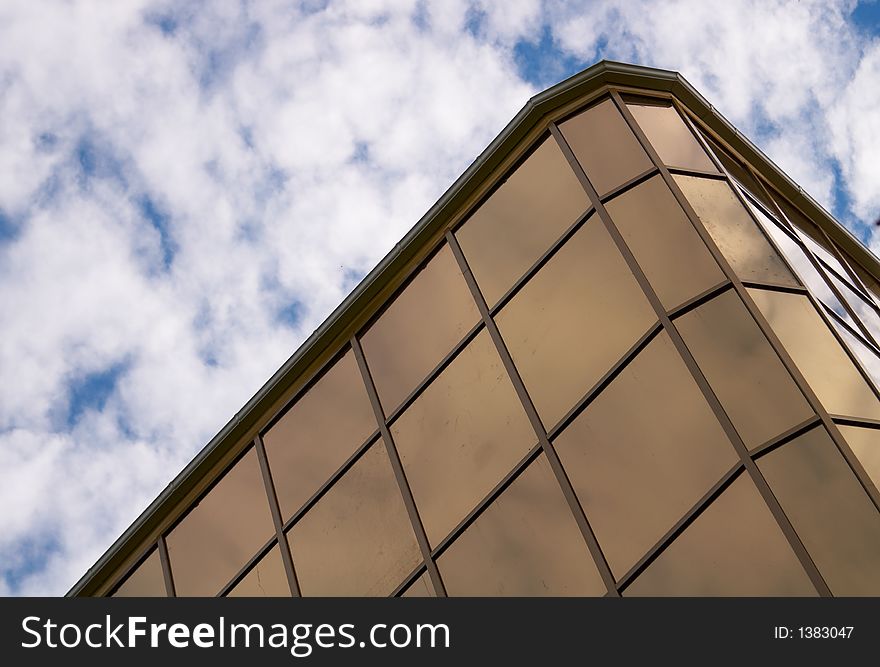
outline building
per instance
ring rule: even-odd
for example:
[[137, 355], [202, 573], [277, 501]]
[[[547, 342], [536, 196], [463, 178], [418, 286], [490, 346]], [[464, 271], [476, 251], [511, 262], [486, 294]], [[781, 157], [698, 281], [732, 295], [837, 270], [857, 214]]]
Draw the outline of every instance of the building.
[[707, 595], [840, 596], [880, 594], [880, 298], [880, 262], [673, 72], [604, 61], [533, 98], [415, 227], [72, 589], [70, 595]]

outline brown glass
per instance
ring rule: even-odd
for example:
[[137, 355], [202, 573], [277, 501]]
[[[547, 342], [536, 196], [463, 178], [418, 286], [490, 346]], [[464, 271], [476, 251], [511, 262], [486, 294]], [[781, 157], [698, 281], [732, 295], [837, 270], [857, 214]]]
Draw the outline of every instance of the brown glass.
[[270, 428], [263, 438], [283, 520], [287, 520], [307, 501], [378, 427], [353, 353], [349, 350]]
[[525, 271], [589, 208], [589, 199], [554, 139], [544, 141], [534, 153], [487, 199], [455, 234], [461, 246], [473, 274], [488, 305], [493, 306]]
[[559, 128], [593, 186], [600, 196], [652, 167], [652, 163], [611, 100], [606, 99], [561, 124]]
[[798, 283], [739, 201], [728, 184], [723, 181], [690, 176], [674, 175], [675, 180], [711, 236], [738, 276], [744, 280], [796, 286]]
[[603, 376], [654, 323], [657, 317], [598, 217], [593, 219], [575, 234], [497, 315], [496, 321], [513, 359], [544, 424], [550, 428]]
[[260, 548], [275, 534], [263, 479], [255, 451], [252, 446], [248, 451], [192, 509], [170, 533], [166, 540], [177, 596], [215, 596]]
[[243, 579], [228, 593], [228, 597], [290, 597], [290, 589], [282, 561], [280, 549], [277, 543], [267, 554], [263, 556]]
[[879, 595], [880, 589], [880, 515], [824, 428], [816, 428], [758, 459], [758, 466], [832, 592], [836, 596]]
[[302, 596], [386, 596], [392, 593], [421, 561], [421, 554], [384, 446], [381, 440], [371, 446], [287, 534]]
[[484, 330], [460, 353], [390, 427], [430, 543], [435, 547], [521, 459], [535, 443], [536, 437], [488, 333]]
[[670, 309], [725, 280], [723, 273], [660, 176], [654, 177], [606, 203], [605, 207], [664, 305]]
[[827, 410], [833, 414], [880, 418], [880, 403], [843, 349], [807, 298], [801, 295], [754, 289], [750, 289], [749, 293], [803, 375]]
[[606, 589], [552, 471], [542, 454], [493, 502], [437, 560], [449, 596], [600, 596], [606, 594]]
[[807, 575], [750, 478], [742, 473], [725, 491], [689, 525], [624, 592], [623, 596], [816, 596], [816, 592]]
[[113, 597], [167, 597], [167, 592], [158, 549], [154, 547], [149, 556], [132, 572], [127, 577], [111, 596]]
[[728, 290], [710, 301], [676, 319], [675, 325], [729, 418], [747, 447], [754, 448], [807, 419], [814, 413], [812, 409], [768, 341], [735, 292]]
[[706, 171], [717, 172], [716, 168], [673, 107], [652, 105], [628, 104], [629, 109], [663, 162], [666, 166]]
[[736, 453], [666, 333], [662, 331], [566, 429], [555, 441], [555, 447], [614, 575], [621, 578], [737, 461]]
[[874, 484], [875, 488], [880, 489], [880, 430], [847, 425], [837, 425], [838, 428], [849, 446]]
[[433, 585], [427, 572], [425, 572], [413, 582], [409, 586], [400, 597], [435, 597]]
[[444, 245], [441, 249], [395, 299], [363, 336], [361, 342], [368, 365], [385, 413], [390, 414], [478, 321], [479, 313], [461, 272], [448, 246]]

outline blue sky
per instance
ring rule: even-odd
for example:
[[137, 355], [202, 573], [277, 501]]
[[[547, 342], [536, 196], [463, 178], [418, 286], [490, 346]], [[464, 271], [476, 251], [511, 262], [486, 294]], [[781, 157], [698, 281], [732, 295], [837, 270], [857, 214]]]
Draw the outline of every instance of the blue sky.
[[123, 3], [75, 1], [4, 3], [0, 11], [0, 308], [4, 314], [0, 350], [0, 595], [62, 594], [411, 227], [533, 94], [604, 57], [679, 70], [728, 118], [865, 242], [876, 244], [871, 223], [880, 213], [880, 3], [798, 0], [567, 2], [560, 0], [437, 0], [362, 0], [290, 3], [233, 1], [201, 2], [140, 0]]

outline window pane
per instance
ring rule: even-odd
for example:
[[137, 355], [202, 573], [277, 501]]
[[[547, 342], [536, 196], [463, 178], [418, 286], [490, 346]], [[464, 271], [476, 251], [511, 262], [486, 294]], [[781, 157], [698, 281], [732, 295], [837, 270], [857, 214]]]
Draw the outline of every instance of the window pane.
[[252, 448], [237, 462], [171, 532], [166, 539], [177, 596], [215, 596], [275, 533], [263, 480], [255, 450]]
[[669, 309], [723, 281], [725, 276], [666, 185], [658, 175], [608, 202], [606, 208], [664, 305]]
[[400, 597], [435, 597], [433, 585], [427, 572], [424, 572], [421, 576], [412, 583]]
[[550, 138], [543, 143], [479, 208], [455, 234], [458, 239], [478, 284], [489, 306], [493, 306], [515, 282], [590, 206], [585, 192], [554, 139]]
[[736, 453], [666, 333], [662, 331], [566, 429], [555, 441], [555, 447], [612, 570], [619, 580], [737, 461]]
[[559, 125], [559, 128], [593, 186], [601, 196], [653, 166], [648, 157], [611, 100], [607, 99]]
[[759, 459], [758, 466], [832, 592], [837, 596], [876, 595], [880, 593], [880, 515], [825, 430], [818, 427]]
[[812, 416], [813, 411], [774, 350], [735, 292], [728, 290], [710, 301], [676, 319], [674, 324], [746, 446], [751, 449], [767, 441]]
[[231, 597], [290, 597], [289, 585], [282, 561], [279, 546], [276, 544], [227, 595]]
[[655, 314], [601, 222], [596, 217], [574, 235], [498, 314], [496, 321], [520, 374], [545, 425], [550, 428], [597, 382], [654, 323]]
[[444, 245], [362, 337], [361, 343], [385, 413], [390, 414], [478, 321], [479, 314], [467, 285], [449, 248]]
[[807, 575], [750, 478], [743, 473], [623, 592], [624, 596], [815, 596], [816, 592]]
[[438, 563], [449, 596], [602, 596], [607, 591], [554, 475], [545, 458], [542, 454], [490, 505], [440, 557]]
[[306, 596], [383, 596], [391, 594], [421, 561], [421, 554], [383, 443], [381, 439], [365, 453], [288, 533], [294, 564], [302, 594]]
[[738, 200], [727, 182], [696, 177], [675, 175], [675, 180], [732, 268], [741, 279], [790, 285], [797, 285], [797, 282]]
[[670, 106], [628, 104], [629, 109], [664, 163], [669, 166], [716, 172], [717, 170], [675, 109]]
[[349, 351], [309, 389], [296, 402], [264, 436], [264, 442], [277, 493], [283, 520], [288, 520], [378, 427], [353, 352]]
[[880, 489], [880, 431], [875, 429], [844, 425], [836, 425], [849, 446], [877, 488]]
[[472, 341], [390, 427], [430, 543], [435, 546], [465, 517], [514, 466], [536, 442], [536, 437], [488, 333], [484, 330]]
[[880, 404], [874, 394], [807, 298], [801, 295], [751, 289], [750, 294], [803, 375], [827, 410], [833, 414], [880, 418]]
[[123, 582], [112, 595], [112, 597], [166, 597], [167, 593], [158, 549], [154, 547], [151, 553]]

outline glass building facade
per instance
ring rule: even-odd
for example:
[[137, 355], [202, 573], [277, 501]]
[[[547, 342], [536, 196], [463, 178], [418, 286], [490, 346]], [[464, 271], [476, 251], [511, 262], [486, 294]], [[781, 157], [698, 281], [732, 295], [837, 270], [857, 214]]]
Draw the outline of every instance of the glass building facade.
[[250, 424], [216, 440], [72, 590], [75, 595], [280, 596], [833, 596], [880, 595], [880, 288], [876, 260], [835, 223], [792, 195], [784, 175], [737, 138], [675, 73], [602, 62], [547, 94], [511, 124], [505, 144], [453, 186], [468, 192], [419, 223], [423, 234], [406, 238], [408, 251], [367, 278], [358, 298], [304, 346], [316, 351], [295, 371], [285, 367], [274, 380], [277, 394], [246, 406]]

